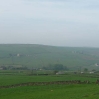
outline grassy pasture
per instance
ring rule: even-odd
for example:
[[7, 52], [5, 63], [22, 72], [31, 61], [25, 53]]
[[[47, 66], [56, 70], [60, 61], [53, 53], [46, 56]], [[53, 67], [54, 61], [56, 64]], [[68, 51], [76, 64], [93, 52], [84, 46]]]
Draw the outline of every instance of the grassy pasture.
[[[77, 84], [55, 85], [50, 85], [28, 86], [19, 86], [14, 88], [10, 88], [0, 89], [0, 99], [99, 99], [99, 85], [95, 84], [91, 83], [93, 84]], [[86, 74], [82, 75], [76, 74], [77, 75], [73, 74], [59, 75], [51, 75], [43, 76], [45, 75], [31, 76], [27, 75], [23, 73], [24, 74], [15, 73], [15, 71], [13, 75], [13, 73], [13, 71], [9, 71], [5, 72], [3, 71], [2, 70], [3, 74], [0, 74], [0, 86], [2, 86], [16, 84], [28, 82], [43, 82], [58, 81], [62, 81], [75, 80], [79, 80], [83, 81], [88, 80], [91, 82], [95, 82], [98, 77], [98, 75], [96, 78], [96, 75], [90, 75]], [[12, 73], [12, 74], [8, 75], [8, 73]]]
[[98, 78], [99, 77], [94, 77], [96, 78], [92, 77], [88, 76], [88, 77], [85, 75], [71, 75], [73, 74], [67, 75], [46, 75], [48, 76], [44, 75], [38, 76], [40, 75], [34, 76], [24, 75], [20, 74], [22, 75], [16, 74], [12, 74], [14, 75], [0, 75], [0, 86], [7, 85], [16, 84], [30, 82], [43, 82], [58, 81], [63, 81], [78, 80], [84, 81], [89, 80], [91, 82], [95, 82]]
[[57, 85], [41, 86], [32, 86], [20, 87], [14, 88], [4, 89], [0, 89], [0, 99], [99, 99], [99, 85], [96, 85], [91, 84], [87, 85]]

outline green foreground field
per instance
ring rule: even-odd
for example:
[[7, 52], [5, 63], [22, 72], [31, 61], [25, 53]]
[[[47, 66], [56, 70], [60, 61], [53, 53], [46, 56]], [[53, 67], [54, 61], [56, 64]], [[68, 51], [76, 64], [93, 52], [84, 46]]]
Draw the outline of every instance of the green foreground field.
[[66, 81], [75, 80], [79, 80], [83, 81], [88, 80], [90, 81], [90, 84], [61, 84], [59, 85], [55, 84], [47, 85], [25, 86], [19, 86], [12, 88], [1, 88], [0, 91], [0, 99], [99, 99], [99, 85], [94, 82], [98, 79], [98, 75], [96, 78], [96, 75], [85, 75], [87, 74], [81, 75], [77, 74], [77, 75], [72, 74], [64, 75], [56, 75], [38, 76], [34, 76], [14, 74], [12, 75], [0, 74], [0, 86], [5, 86], [15, 84], [17, 84], [29, 82], [43, 82], [60, 81]]
[[86, 75], [78, 75], [80, 74], [76, 75], [71, 74], [69, 75], [50, 75], [44, 76], [46, 75], [38, 76], [33, 76], [25, 75], [21, 75], [17, 74], [19, 75], [15, 74], [17, 75], [0, 75], [0, 86], [4, 86], [8, 85], [17, 84], [31, 82], [44, 82], [59, 81], [64, 81], [77, 80], [86, 81], [87, 80], [91, 82], [95, 82], [98, 78], [99, 77], [96, 77], [89, 75], [90, 76]]
[[32, 86], [20, 87], [14, 88], [4, 89], [0, 89], [0, 99], [99, 99], [99, 86], [94, 84], [95, 85], [91, 84], [87, 85], [80, 84], [82, 85], [55, 85], [39, 86]]

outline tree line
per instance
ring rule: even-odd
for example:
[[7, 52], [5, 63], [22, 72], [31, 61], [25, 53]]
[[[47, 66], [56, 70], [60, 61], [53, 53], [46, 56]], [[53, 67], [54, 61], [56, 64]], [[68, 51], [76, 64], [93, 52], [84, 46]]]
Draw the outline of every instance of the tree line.
[[68, 70], [68, 68], [62, 64], [50, 64], [47, 66], [42, 68], [42, 69], [47, 70], [59, 70], [57, 71], [62, 70]]

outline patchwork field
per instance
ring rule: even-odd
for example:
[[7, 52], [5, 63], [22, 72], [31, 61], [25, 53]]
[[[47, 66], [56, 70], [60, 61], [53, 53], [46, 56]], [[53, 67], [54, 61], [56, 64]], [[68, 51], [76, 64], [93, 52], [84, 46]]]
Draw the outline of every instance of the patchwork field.
[[[99, 72], [99, 48], [86, 48], [66, 47], [58, 47], [41, 45], [21, 44], [1, 44], [0, 47], [0, 99], [99, 99]], [[45, 70], [41, 68], [44, 67], [51, 66], [51, 64], [62, 64], [70, 70], [65, 71], [65, 73], [60, 75], [57, 75], [53, 72], [57, 72], [54, 70]], [[85, 73], [81, 74], [81, 71], [84, 71], [84, 67], [85, 68], [89, 69]], [[26, 67], [30, 69], [23, 70], [19, 69], [25, 67]], [[89, 73], [91, 70], [91, 73], [93, 69], [95, 73], [91, 74]]]

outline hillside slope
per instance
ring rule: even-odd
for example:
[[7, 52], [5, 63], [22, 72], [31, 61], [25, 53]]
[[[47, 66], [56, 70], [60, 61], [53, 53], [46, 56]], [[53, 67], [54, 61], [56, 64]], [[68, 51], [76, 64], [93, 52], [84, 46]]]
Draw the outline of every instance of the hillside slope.
[[29, 44], [0, 44], [0, 66], [4, 65], [9, 66], [9, 65], [18, 66], [26, 66], [34, 68], [42, 67], [44, 66], [48, 66], [50, 64], [62, 64], [66, 66], [71, 69], [83, 68], [88, 67], [86, 68], [94, 69], [92, 68], [98, 69], [99, 59], [99, 48], [88, 48], [72, 47], [63, 47], [47, 46], [43, 45]]

